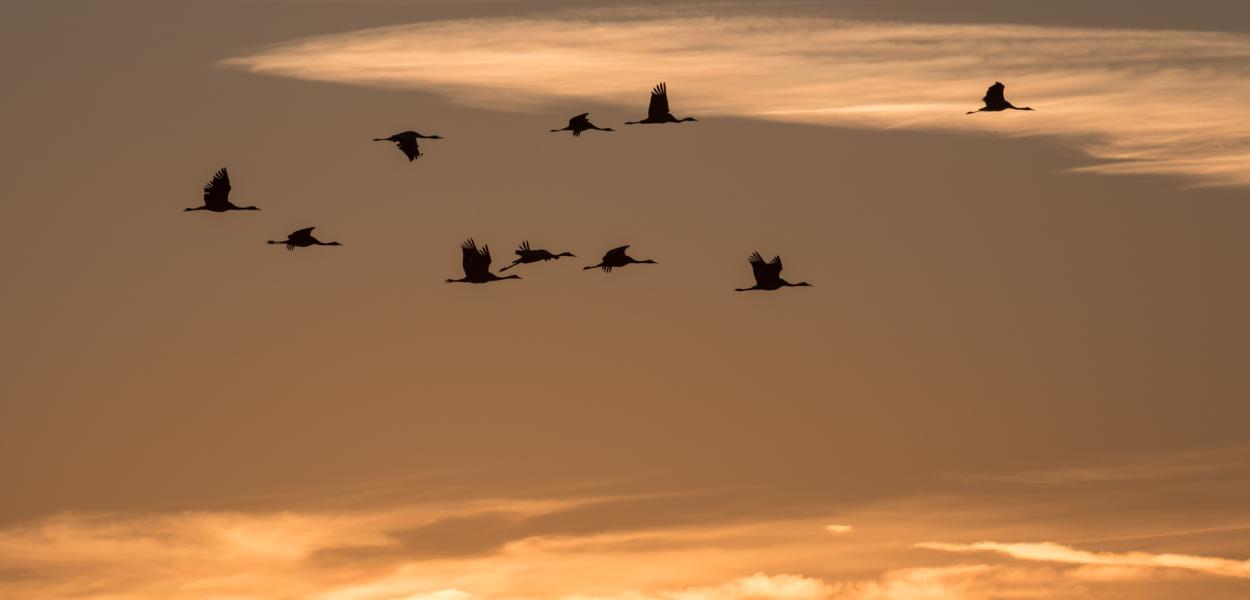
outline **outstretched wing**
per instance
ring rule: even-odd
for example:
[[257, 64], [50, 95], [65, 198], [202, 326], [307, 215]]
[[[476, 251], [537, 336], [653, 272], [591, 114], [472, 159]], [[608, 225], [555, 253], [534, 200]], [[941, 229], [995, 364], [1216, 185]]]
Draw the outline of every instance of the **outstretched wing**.
[[470, 277], [477, 272], [480, 254], [475, 244], [474, 240], [471, 238], [461, 244], [462, 254], [462, 268], [467, 278]]
[[226, 168], [222, 168], [215, 173], [212, 180], [203, 187], [205, 205], [210, 206], [227, 203], [231, 187], [228, 173]]
[[588, 118], [588, 113], [584, 113], [573, 117], [569, 121], [569, 127], [574, 129], [590, 125]]
[[488, 273], [490, 265], [492, 261], [488, 245], [483, 245], [480, 251], [478, 263], [483, 273]]
[[783, 266], [779, 255], [773, 258], [767, 265], [767, 272], [772, 279], [779, 279]]
[[605, 253], [603, 261], [605, 263], [614, 262], [613, 258], [617, 260], [622, 259], [626, 256], [626, 251], [630, 246], [628, 245], [623, 246], [612, 249]]
[[393, 140], [398, 148], [405, 154], [410, 162], [418, 159], [421, 155], [416, 137], [406, 137]]
[[648, 111], [648, 119], [654, 120], [666, 118], [670, 113], [666, 84], [663, 82], [655, 86], [651, 93]]
[[530, 250], [530, 243], [526, 240], [521, 243], [515, 253], [518, 255], [522, 255]]
[[312, 238], [312, 232], [316, 227], [308, 227], [301, 229], [297, 230], [288, 235], [288, 239], [292, 240], [296, 240], [302, 238]]
[[484, 275], [488, 273], [491, 260], [488, 246], [485, 245], [479, 250], [471, 237], [461, 245], [462, 251], [462, 267], [466, 276], [470, 278], [476, 276]]
[[754, 278], [758, 284], [763, 284], [767, 279], [767, 272], [769, 267], [762, 257], [758, 252], [755, 252], [747, 259], [752, 268]]
[[988, 88], [986, 94], [983, 98], [983, 102], [988, 106], [1005, 103], [1005, 86], [1000, 82], [996, 82]]

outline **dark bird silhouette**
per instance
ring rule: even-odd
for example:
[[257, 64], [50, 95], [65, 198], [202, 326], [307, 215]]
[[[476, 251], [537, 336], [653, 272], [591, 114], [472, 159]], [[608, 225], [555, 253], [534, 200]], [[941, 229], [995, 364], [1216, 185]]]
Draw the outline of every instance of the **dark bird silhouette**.
[[206, 210], [216, 212], [225, 212], [233, 210], [261, 210], [255, 206], [240, 207], [229, 202], [229, 197], [231, 186], [228, 173], [226, 168], [222, 168], [215, 173], [212, 180], [203, 186], [203, 206], [187, 208], [183, 211]]
[[628, 122], [625, 124], [648, 124], [671, 123], [679, 123], [687, 121], [697, 121], [694, 117], [687, 117], [679, 120], [670, 113], [669, 102], [665, 83], [660, 83], [651, 91], [648, 115], [644, 120], [633, 122]]
[[462, 265], [465, 277], [461, 279], [447, 279], [446, 282], [450, 283], [454, 282], [483, 283], [507, 279], [522, 279], [516, 275], [511, 275], [502, 277], [488, 272], [492, 260], [488, 246], [484, 245], [479, 251], [472, 237], [461, 244], [462, 254]]
[[527, 264], [542, 261], [557, 260], [563, 256], [574, 257], [576, 256], [569, 252], [561, 252], [556, 254], [544, 249], [532, 250], [528, 241], [523, 241], [515, 252], [519, 257], [509, 265], [500, 269], [500, 273], [520, 264]]
[[271, 244], [284, 244], [288, 251], [292, 251], [297, 247], [307, 247], [315, 245], [330, 246], [341, 246], [342, 244], [336, 241], [328, 242], [323, 242], [315, 238], [311, 233], [316, 227], [307, 227], [293, 232], [289, 234], [286, 240], [279, 241], [275, 240], [271, 240], [266, 243]]
[[444, 139], [438, 135], [423, 135], [413, 131], [406, 131], [395, 134], [387, 138], [374, 138], [374, 141], [389, 141], [394, 143], [403, 153], [407, 157], [410, 162], [419, 158], [422, 154], [419, 148], [418, 139]]
[[979, 112], [996, 112], [1003, 111], [1008, 109], [1030, 111], [1035, 110], [1029, 107], [1016, 107], [1006, 100], [1004, 94], [1005, 86], [1000, 82], [996, 82], [989, 87], [983, 99], [985, 106], [977, 110], [965, 113], [969, 115]]
[[565, 128], [559, 129], [552, 129], [551, 132], [572, 131], [574, 137], [580, 136], [583, 131], [592, 130], [597, 130], [611, 132], [615, 130], [608, 128], [600, 128], [591, 123], [588, 118], [588, 113], [584, 113], [571, 118], [568, 124]]
[[600, 268], [605, 272], [610, 273], [613, 268], [622, 267], [631, 263], [644, 264], [659, 264], [655, 261], [650, 259], [642, 260], [637, 260], [625, 254], [630, 245], [626, 245], [609, 250], [603, 257], [601, 263], [591, 266], [587, 266], [582, 270], [587, 270], [596, 268]]
[[806, 282], [790, 283], [779, 277], [783, 267], [780, 257], [776, 256], [767, 263], [758, 252], [754, 252], [748, 259], [753, 271], [756, 284], [749, 288], [736, 288], [735, 291], [765, 290], [769, 291], [778, 289], [782, 287], [807, 287], [811, 285]]

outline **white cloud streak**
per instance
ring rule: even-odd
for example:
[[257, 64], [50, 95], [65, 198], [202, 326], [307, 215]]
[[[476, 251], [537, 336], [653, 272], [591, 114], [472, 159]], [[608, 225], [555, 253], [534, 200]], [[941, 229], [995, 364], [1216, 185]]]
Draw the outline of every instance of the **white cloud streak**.
[[1220, 576], [1239, 578], [1250, 578], [1250, 561], [1180, 554], [1136, 552], [1115, 553], [1111, 552], [1093, 552], [1053, 543], [1003, 543], [987, 541], [966, 544], [930, 542], [916, 544], [920, 548], [960, 553], [993, 552], [1020, 560], [1050, 562], [1097, 566], [1157, 569], [1179, 569]]
[[[432, 22], [324, 36], [283, 44], [224, 62], [250, 72], [366, 86], [434, 90], [458, 101], [503, 110], [526, 110], [558, 100], [566, 104], [578, 99], [628, 107], [631, 116], [644, 116], [647, 90], [660, 79], [669, 82], [673, 112], [679, 116], [731, 116], [825, 125], [1054, 136], [1067, 140], [1097, 160], [1086, 170], [1103, 173], [1188, 175], [1203, 184], [1250, 185], [1250, 39], [1245, 35], [1171, 31], [1143, 31], [999, 25], [956, 25], [858, 22], [814, 17], [777, 18], [753, 16], [628, 19], [613, 18], [490, 19]], [[997, 79], [1006, 83], [1009, 98], [1038, 112], [963, 115], [978, 106], [983, 89]]]

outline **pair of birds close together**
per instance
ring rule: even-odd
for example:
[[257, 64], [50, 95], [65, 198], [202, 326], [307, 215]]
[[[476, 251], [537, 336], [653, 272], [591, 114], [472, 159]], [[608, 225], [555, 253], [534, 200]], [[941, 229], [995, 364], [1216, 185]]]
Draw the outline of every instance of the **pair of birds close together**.
[[[465, 276], [460, 279], [447, 279], [446, 282], [485, 283], [510, 279], [521, 279], [518, 275], [499, 276], [489, 271], [492, 260], [488, 244], [479, 248], [471, 237], [461, 244], [462, 254], [462, 266]], [[778, 255], [768, 262], [756, 251], [748, 258], [757, 284], [748, 288], [736, 288], [735, 291], [765, 290], [770, 291], [786, 287], [810, 287], [808, 282], [790, 283], [781, 278], [782, 262]], [[626, 254], [629, 244], [608, 250], [599, 264], [583, 267], [585, 271], [598, 268], [609, 274], [613, 269], [633, 264], [659, 264], [651, 259], [636, 259]], [[553, 253], [544, 249], [532, 249], [529, 242], [525, 240], [516, 251], [518, 258], [509, 265], [501, 269], [500, 273], [518, 265], [558, 259], [565, 256], [576, 257], [570, 252]]]
[[[246, 210], [257, 211], [261, 208], [254, 206], [238, 206], [230, 202], [229, 196], [232, 189], [227, 168], [221, 168], [214, 175], [211, 181], [203, 186], [203, 205], [184, 209], [184, 211], [196, 211], [205, 210], [213, 212], [226, 212], [236, 210]], [[329, 242], [323, 242], [315, 238], [311, 233], [316, 227], [308, 227], [293, 232], [287, 236], [287, 240], [269, 240], [268, 244], [285, 244], [288, 250], [292, 250], [297, 247], [307, 247], [315, 245], [338, 246], [343, 245], [337, 241]]]

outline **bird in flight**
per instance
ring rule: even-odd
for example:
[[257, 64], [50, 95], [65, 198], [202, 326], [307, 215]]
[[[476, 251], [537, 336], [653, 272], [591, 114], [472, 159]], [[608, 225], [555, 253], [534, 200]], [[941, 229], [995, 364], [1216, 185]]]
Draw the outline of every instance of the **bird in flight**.
[[650, 259], [642, 260], [637, 260], [625, 254], [630, 245], [626, 245], [609, 250], [603, 257], [601, 263], [583, 268], [585, 270], [600, 268], [605, 272], [610, 273], [612, 269], [622, 267], [632, 263], [641, 264], [659, 264], [655, 261]]
[[374, 141], [389, 141], [394, 143], [401, 152], [407, 157], [410, 162], [419, 158], [422, 154], [419, 148], [418, 139], [444, 139], [438, 135], [423, 135], [414, 131], [405, 131], [386, 138], [374, 138]]
[[292, 251], [297, 247], [307, 247], [315, 245], [330, 246], [341, 246], [342, 244], [336, 241], [328, 242], [323, 242], [315, 238], [311, 233], [316, 227], [307, 227], [293, 232], [288, 235], [286, 240], [271, 240], [266, 242], [269, 244], [284, 244], [288, 251]]
[[203, 205], [198, 207], [185, 208], [184, 211], [191, 211], [206, 210], [216, 212], [225, 212], [233, 210], [261, 210], [255, 206], [240, 207], [229, 202], [229, 197], [231, 186], [227, 169], [223, 167], [217, 171], [211, 181], [203, 186]]
[[478, 249], [473, 239], [471, 238], [461, 244], [462, 254], [462, 266], [465, 276], [461, 279], [446, 279], [447, 283], [457, 282], [478, 283], [484, 283], [507, 279], [522, 279], [516, 275], [512, 275], [501, 277], [488, 271], [492, 260], [488, 245], [483, 245], [482, 249]]
[[574, 137], [580, 136], [583, 131], [592, 130], [596, 130], [610, 132], [615, 131], [610, 128], [600, 128], [591, 123], [588, 118], [589, 113], [584, 113], [569, 119], [569, 123], [565, 128], [559, 129], [553, 129], [549, 131], [554, 132], [571, 131]]
[[990, 86], [982, 100], [985, 106], [975, 111], [969, 111], [965, 114], [969, 115], [979, 112], [998, 112], [1010, 109], [1017, 110], [1031, 111], [1035, 109], [1028, 107], [1016, 107], [1006, 100], [1004, 94], [1005, 86], [1000, 82], [996, 82]]
[[769, 291], [776, 290], [782, 287], [810, 287], [808, 282], [790, 283], [779, 277], [783, 267], [780, 257], [776, 256], [770, 261], [766, 262], [758, 252], [755, 252], [747, 259], [752, 268], [756, 284], [749, 288], [736, 288], [735, 291], [765, 290]]
[[629, 122], [625, 124], [649, 124], [672, 123], [679, 123], [687, 121], [697, 121], [694, 117], [689, 117], [678, 119], [671, 114], [669, 107], [669, 102], [665, 83], [659, 83], [651, 92], [648, 110], [648, 116], [641, 121]]
[[556, 254], [544, 249], [540, 249], [536, 250], [532, 249], [528, 241], [523, 241], [515, 252], [519, 256], [511, 264], [500, 269], [500, 273], [520, 264], [527, 264], [542, 261], [547, 261], [566, 256], [571, 257], [575, 257], [575, 255], [569, 252], [561, 252]]

